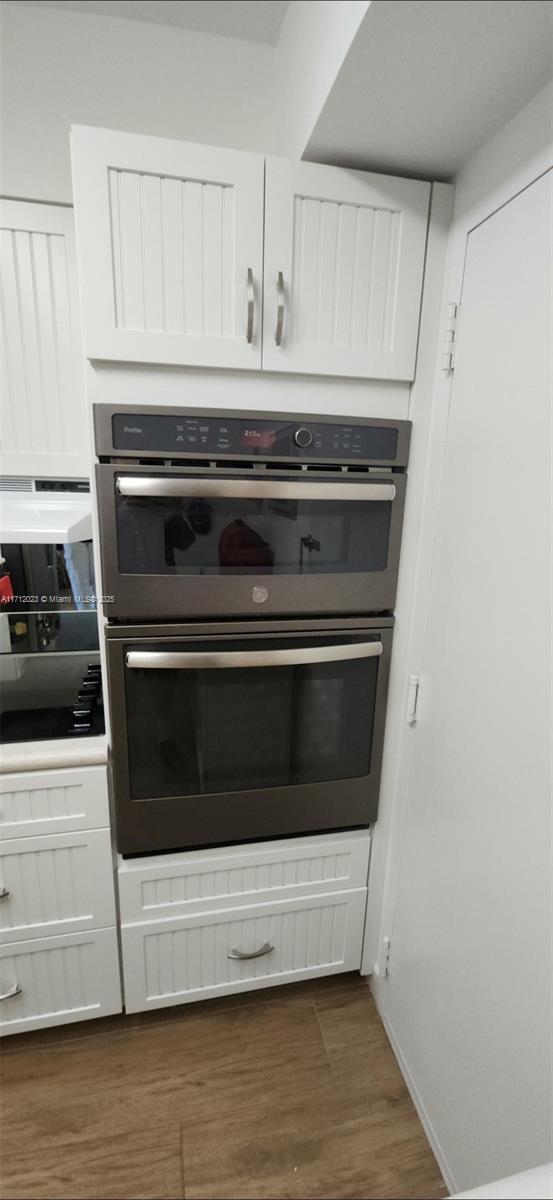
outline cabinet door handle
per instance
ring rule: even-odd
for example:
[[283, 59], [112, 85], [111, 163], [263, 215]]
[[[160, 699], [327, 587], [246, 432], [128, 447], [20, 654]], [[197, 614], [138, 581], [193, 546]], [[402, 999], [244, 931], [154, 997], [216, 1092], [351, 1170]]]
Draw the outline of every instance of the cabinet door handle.
[[254, 959], [271, 953], [275, 949], [267, 941], [261, 948], [251, 953], [243, 952], [237, 949], [232, 949], [228, 954], [228, 959], [245, 960]]
[[16, 982], [11, 989], [4, 993], [0, 995], [0, 1002], [6, 1000], [15, 996], [22, 993], [22, 987]]
[[283, 273], [279, 270], [277, 280], [277, 318], [275, 336], [275, 342], [277, 346], [281, 347], [283, 329], [284, 311], [284, 284]]
[[253, 343], [254, 308], [255, 296], [254, 287], [253, 272], [251, 268], [248, 268], [247, 275], [247, 294], [248, 298], [247, 313], [247, 331], [246, 336], [248, 344]]
[[10, 892], [9, 889], [4, 886], [0, 886], [0, 900], [5, 899], [6, 899], [10, 896]]

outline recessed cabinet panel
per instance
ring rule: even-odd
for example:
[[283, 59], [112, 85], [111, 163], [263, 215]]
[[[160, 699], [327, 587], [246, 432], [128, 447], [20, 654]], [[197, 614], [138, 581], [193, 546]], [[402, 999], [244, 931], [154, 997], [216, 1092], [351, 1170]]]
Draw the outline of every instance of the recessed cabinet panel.
[[260, 368], [263, 195], [264, 162], [261, 156], [163, 139], [78, 127], [72, 130], [72, 155], [78, 228], [79, 264], [84, 309], [86, 351], [88, 358], [248, 368]]
[[267, 159], [265, 229], [265, 316], [262, 366], [267, 370], [411, 380], [414, 376], [430, 189], [427, 183], [280, 159]]
[[121, 992], [116, 928], [107, 928], [93, 931], [19, 942], [0, 948], [0, 1036], [40, 1028], [109, 1015], [121, 1011]]
[[115, 925], [115, 904], [110, 829], [103, 829], [39, 837], [26, 837], [0, 843], [0, 939], [5, 942]]
[[81, 768], [7, 773], [0, 776], [0, 840], [104, 827], [109, 826], [109, 812], [106, 770], [105, 766], [79, 767]]
[[2, 406], [1, 473], [15, 475], [85, 476], [89, 474], [85, 404], [82, 368], [72, 209], [59, 206], [34, 204], [23, 201], [1, 200], [0, 205], [0, 342]]
[[337, 973], [359, 969], [367, 892], [364, 888], [268, 904], [260, 904], [156, 922], [122, 926], [123, 969], [127, 1012], [132, 1012], [192, 1001]]

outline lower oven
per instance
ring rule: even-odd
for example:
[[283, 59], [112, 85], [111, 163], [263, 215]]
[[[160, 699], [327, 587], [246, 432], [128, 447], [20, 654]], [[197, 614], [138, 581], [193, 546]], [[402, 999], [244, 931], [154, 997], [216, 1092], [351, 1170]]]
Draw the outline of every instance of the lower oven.
[[112, 776], [118, 851], [125, 855], [209, 846], [368, 826], [376, 819], [393, 623], [393, 618], [359, 618], [106, 627], [106, 638], [112, 725]]

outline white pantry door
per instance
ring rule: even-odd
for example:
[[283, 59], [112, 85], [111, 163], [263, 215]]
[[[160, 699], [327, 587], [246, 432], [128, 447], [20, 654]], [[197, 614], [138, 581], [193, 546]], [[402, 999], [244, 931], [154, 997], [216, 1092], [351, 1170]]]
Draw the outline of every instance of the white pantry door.
[[552, 879], [550, 774], [551, 708], [551, 250], [552, 176], [549, 172], [469, 233], [459, 326], [458, 346], [445, 451], [418, 720], [415, 729], [398, 902], [393, 930], [388, 978], [379, 985], [384, 1011], [458, 1191], [515, 1173], [551, 1158], [551, 987]]
[[[265, 275], [263, 362], [264, 370], [405, 380], [414, 379], [430, 190], [428, 183], [315, 164], [270, 158], [266, 160]], [[279, 338], [279, 303], [283, 330]]]
[[77, 126], [72, 129], [71, 140], [79, 274], [85, 329], [85, 352], [92, 359], [239, 368], [261, 367], [261, 303], [264, 164], [262, 156], [166, 139]]
[[61, 206], [3, 199], [0, 203], [0, 335], [2, 411], [0, 426], [0, 474], [8, 475], [87, 477], [90, 471], [78, 298], [72, 209]]

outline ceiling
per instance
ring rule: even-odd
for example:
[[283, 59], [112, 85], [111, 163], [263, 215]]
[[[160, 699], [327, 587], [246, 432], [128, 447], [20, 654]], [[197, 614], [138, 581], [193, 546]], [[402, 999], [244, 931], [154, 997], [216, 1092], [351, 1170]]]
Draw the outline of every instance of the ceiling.
[[276, 44], [288, 5], [288, 0], [18, 0], [22, 3], [103, 16], [118, 17], [176, 27], [192, 31], [232, 37], [270, 45]]
[[324, 104], [302, 157], [311, 160], [449, 181], [472, 154], [545, 85], [552, 74], [552, 4], [547, 0], [393, 0], [373, 0]]

